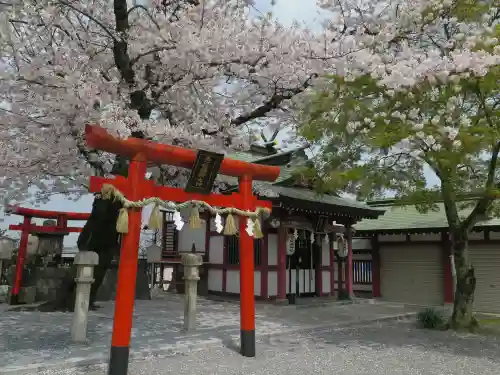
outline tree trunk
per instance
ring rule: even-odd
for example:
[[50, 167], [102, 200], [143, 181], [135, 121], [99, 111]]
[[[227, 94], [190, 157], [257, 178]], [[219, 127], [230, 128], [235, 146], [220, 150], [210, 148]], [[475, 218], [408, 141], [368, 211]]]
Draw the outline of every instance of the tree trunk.
[[473, 313], [473, 307], [474, 295], [476, 284], [475, 272], [469, 258], [468, 245], [468, 237], [467, 233], [460, 233], [456, 232], [452, 237], [452, 246], [453, 250], [456, 274], [456, 281], [457, 283], [455, 291], [453, 312], [450, 323], [450, 328], [455, 329], [473, 329], [478, 325]]

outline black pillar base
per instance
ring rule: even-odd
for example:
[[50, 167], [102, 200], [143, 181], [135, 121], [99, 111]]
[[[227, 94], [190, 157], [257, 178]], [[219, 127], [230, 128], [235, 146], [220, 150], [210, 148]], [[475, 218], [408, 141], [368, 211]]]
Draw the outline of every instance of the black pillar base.
[[12, 305], [19, 305], [20, 303], [19, 299], [19, 295], [17, 293], [16, 295], [12, 294], [11, 295], [9, 300], [9, 304]]
[[126, 347], [112, 346], [111, 349], [109, 364], [108, 371], [108, 375], [127, 375], [128, 370], [129, 354], [129, 348], [127, 345]]
[[246, 357], [255, 357], [256, 355], [256, 345], [255, 330], [241, 330], [241, 355], [245, 356]]

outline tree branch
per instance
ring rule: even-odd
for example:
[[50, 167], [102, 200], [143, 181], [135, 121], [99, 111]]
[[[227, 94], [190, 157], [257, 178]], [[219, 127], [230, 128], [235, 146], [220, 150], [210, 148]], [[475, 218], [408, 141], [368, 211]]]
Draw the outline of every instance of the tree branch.
[[159, 25], [153, 17], [152, 17], [147, 8], [146, 8], [142, 5], [136, 5], [134, 6], [128, 10], [127, 15], [127, 16], [131, 14], [131, 12], [135, 10], [136, 9], [140, 9], [144, 11], [147, 15], [150, 20], [154, 23], [158, 30], [160, 30], [160, 26]]
[[267, 102], [248, 113], [239, 116], [231, 120], [231, 124], [238, 126], [243, 124], [254, 119], [265, 116], [269, 112], [274, 109], [277, 109], [282, 102], [291, 98], [307, 89], [311, 84], [312, 79], [319, 77], [317, 74], [312, 74], [301, 86], [294, 89], [288, 90], [288, 92], [283, 94], [274, 94]]
[[[495, 197], [491, 195], [490, 191], [494, 185], [494, 181], [500, 150], [500, 141], [497, 142], [492, 151], [492, 155], [489, 164], [487, 180], [485, 186], [485, 193], [483, 197], [479, 199], [476, 205], [472, 211], [464, 221], [461, 226], [463, 230], [467, 231], [471, 230], [476, 223], [479, 217], [485, 214]], [[496, 188], [500, 188], [500, 184], [496, 184]]]
[[177, 47], [170, 46], [172, 47], [168, 47], [164, 46], [166, 47], [161, 47], [155, 48], [151, 50], [137, 55], [137, 56], [130, 60], [130, 65], [134, 65], [136, 63], [143, 57], [159, 52], [175, 49]]
[[107, 27], [94, 17], [86, 13], [69, 3], [65, 1], [58, 1], [58, 3], [65, 6], [70, 8], [88, 18], [102, 28], [103, 30], [111, 39], [116, 41], [116, 39], [114, 36]]

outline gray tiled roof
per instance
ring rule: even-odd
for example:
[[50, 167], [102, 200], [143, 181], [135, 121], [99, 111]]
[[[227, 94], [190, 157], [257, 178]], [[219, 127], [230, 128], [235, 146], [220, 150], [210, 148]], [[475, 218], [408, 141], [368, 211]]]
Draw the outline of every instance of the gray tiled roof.
[[[413, 205], [405, 206], [394, 206], [390, 207], [384, 206], [371, 206], [371, 207], [385, 210], [385, 214], [376, 219], [366, 219], [359, 222], [355, 226], [356, 231], [361, 232], [377, 231], [381, 232], [386, 231], [401, 231], [415, 229], [449, 228], [444, 210], [444, 206], [442, 203], [438, 205], [438, 211], [430, 211], [426, 213], [420, 213]], [[475, 227], [496, 226], [500, 226], [500, 218], [492, 218], [494, 219], [479, 222]], [[465, 216], [470, 213], [471, 209], [467, 209], [460, 212], [460, 216]]]
[[319, 204], [333, 205], [366, 210], [369, 211], [384, 211], [377, 208], [369, 206], [361, 202], [350, 199], [328, 194], [318, 194], [317, 192], [304, 188], [285, 187], [267, 183], [256, 183], [263, 187], [267, 188], [281, 196], [282, 196], [294, 199], [312, 202]]

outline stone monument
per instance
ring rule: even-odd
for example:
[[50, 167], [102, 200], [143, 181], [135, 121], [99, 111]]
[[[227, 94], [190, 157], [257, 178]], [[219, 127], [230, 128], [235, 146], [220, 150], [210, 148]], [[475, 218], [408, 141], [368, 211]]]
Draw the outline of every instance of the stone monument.
[[74, 261], [74, 265], [77, 267], [77, 272], [75, 280], [76, 286], [75, 303], [71, 333], [72, 340], [76, 342], [85, 342], [87, 338], [87, 329], [90, 295], [91, 285], [94, 281], [94, 267], [98, 264], [99, 258], [97, 253], [88, 251], [81, 251], [76, 254]]

